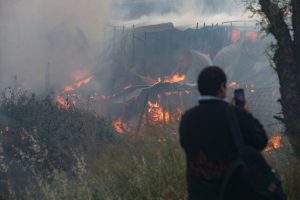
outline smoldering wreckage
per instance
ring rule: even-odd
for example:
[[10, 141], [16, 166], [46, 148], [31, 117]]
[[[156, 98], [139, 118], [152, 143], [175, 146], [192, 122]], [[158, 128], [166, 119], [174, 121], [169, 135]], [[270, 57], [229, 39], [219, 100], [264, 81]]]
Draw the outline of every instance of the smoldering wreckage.
[[[17, 156], [14, 169], [9, 174], [6, 168], [0, 170], [1, 188], [0, 195], [10, 196], [9, 176], [13, 178], [14, 195], [23, 197], [24, 189], [18, 177], [23, 177], [23, 184], [32, 181], [35, 168], [32, 172], [22, 168], [19, 164], [19, 156], [10, 145], [14, 141], [18, 142], [17, 150], [22, 153], [21, 158], [29, 161], [26, 166], [32, 166], [32, 163], [39, 165], [49, 161], [55, 167], [50, 169], [41, 168], [46, 176], [48, 172], [53, 175], [52, 170], [62, 167], [74, 171], [73, 165], [82, 164], [81, 152], [73, 153], [79, 144], [84, 143], [82, 148], [94, 147], [89, 137], [86, 142], [82, 142], [81, 135], [91, 130], [82, 133], [81, 124], [92, 123], [98, 130], [102, 128], [98, 115], [110, 119], [115, 133], [120, 136], [142, 135], [143, 129], [152, 126], [162, 128], [166, 134], [177, 135], [178, 123], [183, 112], [190, 107], [196, 104], [199, 95], [196, 82], [199, 72], [208, 65], [217, 65], [222, 66], [228, 76], [228, 93], [232, 95], [234, 88], [243, 87], [252, 112], [264, 125], [270, 137], [269, 146], [264, 150], [269, 154], [290, 152], [289, 143], [283, 133], [283, 126], [277, 119], [281, 117], [281, 107], [278, 101], [280, 97], [278, 78], [264, 52], [265, 46], [271, 39], [262, 34], [246, 22], [232, 22], [219, 25], [199, 27], [199, 25], [194, 29], [179, 30], [170, 23], [139, 27], [107, 27], [106, 49], [100, 56], [97, 65], [90, 68], [83, 68], [73, 72], [73, 82], [58, 88], [51, 89], [51, 63], [47, 63], [45, 83], [47, 94], [54, 89], [54, 99], [59, 108], [51, 103], [34, 117], [43, 118], [41, 124], [48, 123], [47, 112], [55, 112], [55, 116], [65, 115], [68, 123], [67, 129], [59, 130], [55, 137], [47, 131], [41, 133], [41, 138], [48, 142], [53, 141], [51, 152], [38, 143], [39, 137], [35, 138], [37, 131], [35, 126], [32, 132], [22, 129], [20, 134], [12, 134], [14, 128], [7, 125], [1, 124], [1, 136], [6, 138], [8, 142], [0, 144], [0, 154], [7, 153], [8, 163]], [[86, 110], [98, 114], [90, 116], [92, 120], [87, 122], [85, 115], [77, 114], [85, 112], [73, 112], [71, 111]], [[62, 152], [56, 145], [58, 139], [65, 145]], [[15, 79], [15, 88], [24, 87]], [[66, 136], [72, 138], [73, 143], [65, 140]], [[61, 125], [61, 119], [51, 119]], [[0, 162], [4, 163], [5, 156], [1, 156]], [[35, 109], [40, 110], [39, 103]], [[81, 134], [78, 138], [76, 134]], [[35, 122], [31, 125], [36, 126]]]
[[[103, 116], [111, 118], [114, 129], [117, 133], [138, 134], [145, 125], [150, 125], [170, 127], [178, 122], [183, 111], [197, 103], [198, 93], [196, 85], [197, 76], [202, 69], [209, 65], [217, 65], [222, 66], [228, 76], [229, 100], [234, 89], [240, 87], [245, 88], [246, 96], [254, 115], [261, 120], [270, 136], [270, 144], [266, 152], [282, 147], [282, 140], [283, 126], [277, 119], [282, 118], [281, 109], [278, 77], [264, 51], [266, 46], [272, 39], [254, 28], [253, 22], [245, 21], [236, 21], [208, 26], [204, 24], [201, 28], [198, 23], [195, 29], [190, 28], [185, 30], [178, 29], [171, 23], [153, 25], [138, 27], [122, 27], [112, 26], [107, 28], [106, 51], [101, 54], [98, 65], [92, 68], [74, 72], [74, 83], [64, 87], [63, 91], [57, 92], [56, 101], [62, 108], [69, 109], [75, 107], [92, 110]], [[94, 89], [100, 82], [101, 88]], [[171, 132], [176, 133], [175, 127]], [[96, 67], [101, 65], [101, 70]]]

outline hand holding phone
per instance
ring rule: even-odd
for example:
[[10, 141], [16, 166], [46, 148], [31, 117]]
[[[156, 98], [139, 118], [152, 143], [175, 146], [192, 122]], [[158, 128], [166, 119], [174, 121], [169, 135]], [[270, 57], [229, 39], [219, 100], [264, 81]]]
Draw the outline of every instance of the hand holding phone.
[[236, 89], [234, 92], [234, 99], [235, 105], [243, 108], [245, 107], [246, 101], [245, 96], [244, 89]]

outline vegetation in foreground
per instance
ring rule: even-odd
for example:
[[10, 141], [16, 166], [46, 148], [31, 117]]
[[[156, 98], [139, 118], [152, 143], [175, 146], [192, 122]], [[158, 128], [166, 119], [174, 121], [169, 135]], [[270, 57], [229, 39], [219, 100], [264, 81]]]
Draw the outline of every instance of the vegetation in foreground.
[[[149, 128], [144, 132], [145, 136], [128, 136], [112, 144], [105, 143], [102, 150], [90, 165], [87, 176], [83, 179], [77, 182], [66, 177], [60, 179], [53, 190], [49, 194], [55, 195], [48, 199], [64, 199], [67, 195], [66, 199], [121, 200], [138, 200], [142, 199], [149, 200], [157, 199], [164, 200], [181, 200], [186, 199], [185, 160], [184, 155], [178, 143], [178, 136], [167, 135], [162, 130], [155, 128]], [[290, 200], [296, 200], [300, 199], [300, 188], [298, 182], [300, 178], [300, 167], [292, 157], [280, 159], [281, 149], [267, 154], [266, 156], [281, 176], [282, 181]], [[69, 187], [62, 192], [60, 185], [65, 181]]]
[[[185, 160], [184, 155], [178, 143], [178, 136], [166, 133], [166, 128], [156, 127], [146, 127], [140, 135], [115, 135], [110, 124], [94, 114], [81, 111], [75, 109], [65, 110], [54, 104], [50, 98], [43, 100], [36, 100], [34, 96], [30, 97], [23, 93], [16, 95], [10, 92], [10, 95], [2, 95], [0, 107], [1, 127], [0, 165], [1, 195], [5, 195], [11, 199], [43, 199], [47, 200], [66, 199], [117, 200], [137, 200], [141, 199], [150, 200], [154, 199], [167, 200], [185, 199], [186, 195], [185, 168]], [[300, 177], [300, 167], [294, 160], [277, 152], [266, 155], [282, 175], [283, 182], [290, 200], [300, 199], [300, 188], [298, 184]]]
[[114, 140], [114, 131], [107, 121], [100, 118], [94, 114], [81, 111], [72, 108], [67, 110], [62, 108], [54, 103], [53, 98], [49, 97], [38, 101], [34, 95], [29, 95], [25, 92], [20, 90], [13, 90], [8, 88], [0, 95], [0, 194], [3, 199], [44, 199], [44, 192], [42, 186], [45, 183], [52, 183], [56, 180], [56, 175], [62, 173], [69, 177], [82, 177], [86, 172], [86, 164], [92, 157], [99, 147], [100, 142], [110, 142]]

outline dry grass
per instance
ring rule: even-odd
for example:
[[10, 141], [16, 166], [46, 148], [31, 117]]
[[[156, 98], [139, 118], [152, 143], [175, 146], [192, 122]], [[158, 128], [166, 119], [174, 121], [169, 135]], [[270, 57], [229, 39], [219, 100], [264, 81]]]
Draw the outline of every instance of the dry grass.
[[150, 128], [144, 132], [145, 136], [132, 136], [124, 139], [114, 144], [105, 146], [98, 159], [93, 162], [91, 172], [95, 180], [99, 184], [98, 189], [98, 193], [102, 195], [103, 199], [146, 199], [171, 199], [175, 200], [184, 199], [186, 187], [185, 182], [185, 167], [184, 156], [178, 144], [178, 138], [173, 136], [168, 136], [157, 130]]
[[[1, 157], [0, 170], [2, 166], [2, 162], [6, 164], [7, 169], [12, 174], [7, 177], [14, 188], [20, 192], [12, 191], [25, 199], [36, 199], [55, 200], [59, 199], [116, 200], [150, 200], [154, 199], [161, 200], [180, 200], [186, 198], [185, 161], [184, 155], [178, 143], [178, 136], [166, 133], [167, 128], [148, 127], [143, 130], [141, 135], [121, 135], [115, 139], [108, 123], [93, 115], [75, 110], [65, 111], [54, 106], [50, 103], [24, 97], [23, 101], [8, 99], [0, 105], [0, 114], [7, 116], [14, 132], [7, 134], [3, 139], [7, 140], [4, 150], [4, 158]], [[269, 160], [281, 175], [283, 183], [290, 200], [300, 200], [300, 189], [299, 185], [300, 175], [299, 163], [290, 156], [288, 152], [279, 151], [267, 156]], [[24, 140], [19, 140], [18, 130], [23, 131], [26, 136]], [[66, 162], [63, 168], [55, 167], [58, 161]], [[70, 155], [65, 157], [66, 149]], [[20, 177], [27, 178], [20, 182]], [[176, 129], [174, 124], [172, 129]], [[22, 176], [18, 176], [21, 171]], [[74, 173], [79, 171], [82, 173]]]
[[[185, 166], [184, 155], [178, 143], [178, 136], [171, 136], [164, 133], [163, 129], [149, 128], [145, 131], [143, 136], [133, 136], [125, 137], [114, 143], [103, 143], [101, 153], [88, 166], [89, 171], [87, 176], [81, 180], [72, 180], [65, 177], [67, 182], [71, 182], [66, 190], [52, 190], [51, 194], [57, 194], [52, 199], [63, 199], [61, 195], [74, 199], [113, 200], [137, 200], [141, 199], [150, 200], [154, 199], [165, 200], [177, 200], [185, 199], [186, 195]], [[285, 156], [284, 160], [280, 158], [282, 151], [277, 151], [268, 156], [268, 160], [279, 172], [283, 181], [283, 184], [290, 200], [299, 200], [300, 188], [298, 183], [300, 179], [300, 173], [299, 166], [293, 158]], [[56, 185], [63, 185], [62, 183]]]
[[289, 200], [299, 200], [300, 198], [300, 164], [292, 154], [288, 150], [283, 148], [284, 149], [280, 149], [266, 156], [268, 161], [271, 165], [277, 172], [279, 176], [279, 177], [282, 181], [283, 186]]

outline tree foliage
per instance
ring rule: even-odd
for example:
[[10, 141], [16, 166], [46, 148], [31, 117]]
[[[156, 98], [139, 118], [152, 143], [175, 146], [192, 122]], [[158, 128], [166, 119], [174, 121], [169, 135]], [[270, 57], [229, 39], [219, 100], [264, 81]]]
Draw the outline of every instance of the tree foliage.
[[260, 24], [264, 31], [273, 35], [276, 41], [276, 45], [274, 51], [273, 60], [276, 66], [276, 70], [278, 74], [280, 85], [281, 98], [280, 101], [282, 105], [284, 117], [283, 120], [286, 126], [286, 133], [290, 139], [292, 145], [298, 158], [300, 158], [300, 127], [299, 123], [300, 119], [300, 47], [300, 1], [296, 0], [245, 0], [246, 7], [255, 14], [260, 16], [261, 18]]
[[6, 89], [0, 96], [0, 184], [6, 182], [7, 184], [5, 189], [1, 184], [0, 191], [0, 198], [8, 199], [6, 190], [17, 199], [24, 199], [28, 191], [35, 191], [35, 195], [39, 196], [43, 193], [40, 186], [43, 181], [51, 183], [55, 177], [56, 172], [63, 172], [73, 177], [78, 178], [82, 176], [86, 173], [86, 163], [100, 148], [100, 144], [104, 141], [113, 141], [115, 134], [110, 124], [105, 120], [92, 113], [88, 113], [74, 108], [69, 109], [65, 109], [56, 104], [51, 97], [40, 100], [35, 97], [35, 95], [30, 95], [23, 91], [17, 91], [10, 89]]

